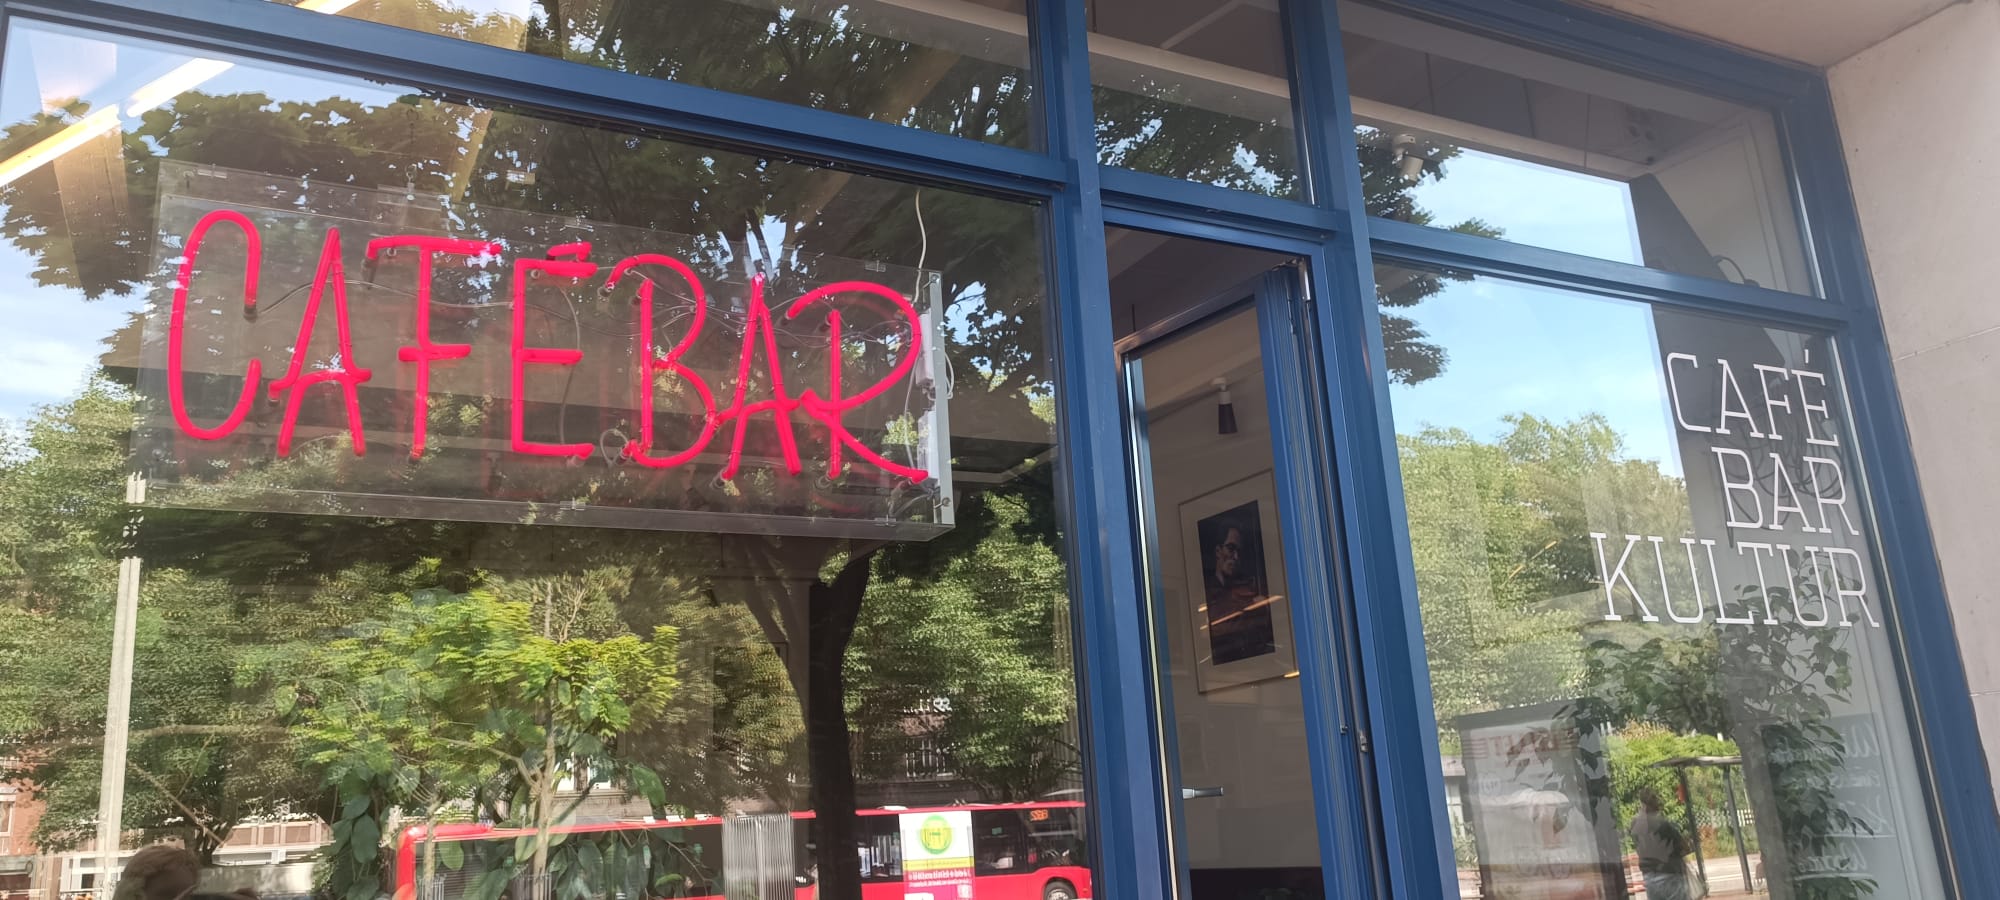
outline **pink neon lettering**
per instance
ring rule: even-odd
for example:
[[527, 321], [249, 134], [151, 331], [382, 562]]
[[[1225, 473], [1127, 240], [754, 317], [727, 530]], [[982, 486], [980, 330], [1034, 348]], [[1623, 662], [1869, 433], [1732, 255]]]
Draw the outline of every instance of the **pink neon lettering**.
[[502, 249], [499, 243], [412, 235], [378, 238], [367, 245], [367, 258], [374, 261], [381, 252], [409, 247], [417, 251], [415, 326], [416, 344], [399, 348], [398, 359], [415, 364], [411, 459], [422, 458], [426, 444], [431, 368], [434, 361], [464, 358], [471, 354], [471, 345], [462, 343], [437, 344], [432, 341], [430, 326], [434, 257], [439, 254], [473, 257], [497, 255]]
[[[351, 339], [339, 234], [337, 228], [329, 228], [318, 267], [293, 349], [287, 373], [269, 386], [270, 396], [286, 395], [285, 409], [278, 436], [277, 451], [280, 457], [289, 455], [303, 394], [314, 384], [330, 381], [339, 383], [343, 391], [353, 453], [358, 456], [365, 455], [365, 437], [359, 407], [358, 385], [371, 377], [371, 371], [352, 367], [354, 356]], [[330, 368], [304, 372], [322, 294], [330, 283], [332, 288], [338, 352]]]
[[[706, 450], [725, 423], [733, 421], [732, 440], [720, 477], [731, 480], [742, 468], [751, 418], [770, 411], [784, 471], [795, 476], [803, 471], [792, 414], [798, 410], [827, 431], [827, 477], [838, 477], [849, 454], [892, 475], [921, 483], [929, 472], [893, 462], [861, 441], [844, 423], [847, 413], [886, 394], [912, 373], [923, 353], [922, 322], [910, 300], [887, 286], [857, 281], [825, 285], [788, 304], [786, 319], [796, 319], [815, 303], [827, 301], [828, 358], [826, 395], [807, 389], [794, 398], [787, 389], [764, 277], [753, 276], [731, 405], [719, 410], [709, 381], [684, 362], [704, 332], [708, 307], [701, 279], [688, 264], [667, 255], [647, 253], [630, 256], [613, 267], [604, 287], [608, 291], [641, 266], [665, 266], [687, 285], [694, 304], [689, 328], [662, 353], [654, 336], [657, 282], [641, 275], [636, 298], [639, 437], [623, 449], [625, 457], [646, 468], [665, 469], [688, 464]], [[306, 390], [329, 380], [341, 385], [351, 444], [357, 457], [367, 452], [357, 388], [373, 374], [355, 364], [338, 230], [329, 228], [285, 375], [267, 385], [271, 397], [285, 396], [285, 410], [278, 430], [277, 455], [289, 456]], [[542, 259], [516, 259], [513, 272], [510, 349], [512, 451], [534, 456], [582, 458], [594, 451], [590, 442], [550, 443], [526, 439], [526, 377], [528, 366], [577, 366], [585, 356], [581, 349], [527, 345], [527, 282], [543, 276], [578, 281], [594, 278], [600, 267], [588, 261], [589, 242], [552, 246]], [[471, 344], [435, 342], [430, 331], [436, 264], [440, 254], [472, 258], [498, 256], [504, 249], [497, 242], [415, 235], [378, 238], [366, 246], [369, 260], [407, 248], [416, 251], [415, 343], [398, 348], [398, 359], [415, 365], [411, 457], [419, 460], [425, 451], [431, 374], [435, 363], [469, 357]], [[247, 249], [243, 287], [245, 310], [255, 312], [262, 243], [255, 225], [240, 212], [219, 209], [204, 216], [191, 231], [177, 279], [169, 329], [168, 372], [170, 406], [180, 430], [200, 440], [218, 440], [231, 434], [248, 416], [260, 384], [260, 361], [247, 361], [243, 394], [223, 423], [211, 429], [195, 425], [186, 407], [182, 381], [188, 299], [197, 255], [211, 228], [226, 221], [244, 231]], [[842, 348], [846, 322], [838, 298], [855, 295], [889, 302], [909, 331], [904, 355], [884, 377], [860, 392], [847, 393]], [[692, 387], [700, 406], [703, 426], [689, 445], [673, 453], [657, 452], [657, 384], [664, 373]], [[323, 368], [307, 368], [320, 303], [331, 286], [338, 351]], [[761, 344], [769, 397], [752, 401], [750, 379]]]
[[526, 343], [527, 282], [531, 272], [541, 272], [559, 278], [586, 279], [594, 275], [599, 267], [582, 259], [588, 254], [589, 244], [560, 246], [551, 250], [575, 252], [575, 261], [522, 259], [515, 262], [512, 293], [511, 378], [512, 391], [510, 445], [515, 452], [538, 456], [584, 458], [593, 450], [591, 443], [577, 442], [564, 444], [530, 441], [525, 438], [526, 370], [529, 365], [574, 366], [583, 358], [582, 350], [545, 347], [530, 347]]
[[[728, 460], [720, 475], [726, 480], [735, 478], [742, 461], [747, 427], [751, 417], [767, 409], [772, 411], [785, 470], [788, 474], [797, 475], [803, 472], [790, 415], [800, 402], [787, 394], [778, 362], [779, 357], [775, 333], [768, 308], [764, 301], [764, 279], [761, 273], [752, 277], [750, 301], [741, 352], [738, 360], [736, 390], [731, 406], [718, 414], [718, 422], [735, 419], [734, 435]], [[766, 356], [766, 370], [770, 383], [771, 399], [745, 404], [750, 372], [760, 332]]]
[[822, 399], [808, 389], [797, 402], [806, 414], [827, 427], [835, 452], [830, 454], [837, 467], [839, 447], [844, 444], [859, 457], [885, 471], [917, 483], [930, 477], [927, 471], [894, 463], [865, 445], [844, 426], [844, 414], [880, 396], [911, 373], [921, 353], [921, 322], [910, 300], [890, 288], [867, 282], [851, 281], [829, 284], [810, 292], [791, 305], [786, 318], [796, 318], [813, 303], [850, 293], [868, 294], [891, 301], [902, 315], [910, 332], [907, 352], [891, 371], [873, 385], [858, 393], [843, 398], [838, 373], [840, 355], [837, 311], [829, 313], [832, 326], [829, 397]]
[[[842, 395], [843, 354], [842, 349], [842, 318], [838, 308], [828, 310], [828, 395], [831, 400], [838, 401]], [[828, 463], [826, 474], [827, 479], [837, 478], [840, 474], [844, 444], [837, 433], [838, 426], [828, 425]], [[809, 388], [803, 396], [810, 397], [812, 393]], [[797, 303], [788, 318], [796, 311]], [[807, 409], [808, 415], [812, 415], [812, 409]]]
[[167, 382], [170, 410], [177, 424], [185, 433], [199, 440], [209, 441], [223, 439], [241, 425], [252, 407], [260, 378], [260, 362], [253, 357], [246, 365], [242, 393], [228, 416], [215, 428], [203, 428], [194, 423], [185, 404], [183, 378], [183, 356], [187, 305], [197, 253], [210, 228], [220, 222], [232, 222], [244, 233], [246, 241], [243, 295], [246, 311], [255, 311], [261, 251], [260, 236], [254, 224], [242, 213], [231, 210], [214, 210], [203, 216], [192, 229], [177, 278], [170, 316], [167, 367]]
[[[615, 287], [624, 275], [636, 266], [650, 264], [666, 266], [674, 271], [690, 288], [694, 305], [691, 324], [683, 337], [663, 355], [656, 355], [654, 340], [654, 281], [641, 276], [636, 305], [640, 340], [638, 351], [638, 398], [639, 440], [626, 447], [627, 457], [640, 465], [653, 468], [668, 468], [681, 465], [695, 458], [713, 438], [719, 424], [713, 395], [705, 380], [680, 361], [698, 339], [705, 323], [706, 301], [701, 283], [691, 268], [678, 260], [659, 254], [641, 254], [626, 259], [614, 266], [606, 287]], [[702, 406], [703, 421], [701, 433], [687, 448], [665, 457], [650, 456], [655, 438], [655, 376], [663, 372], [672, 374], [691, 386], [696, 393]]]

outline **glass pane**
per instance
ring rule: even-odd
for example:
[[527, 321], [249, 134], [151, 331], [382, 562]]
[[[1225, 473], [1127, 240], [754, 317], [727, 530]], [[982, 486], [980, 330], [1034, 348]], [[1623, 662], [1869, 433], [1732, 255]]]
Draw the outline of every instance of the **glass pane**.
[[[1282, 256], [1111, 228], [1112, 295], [1118, 321], [1134, 323], [1125, 341], [1126, 374], [1134, 394], [1132, 432], [1142, 438], [1151, 617], [1159, 636], [1158, 681], [1163, 711], [1171, 730], [1169, 794], [1178, 824], [1178, 858], [1188, 877], [1178, 895], [1189, 900], [1249, 900], [1324, 897], [1312, 778], [1287, 579], [1257, 317], [1240, 283], [1285, 261]], [[1188, 326], [1190, 312], [1215, 314]]]
[[1089, 5], [1089, 43], [1099, 163], [1273, 196], [1303, 198], [1307, 192], [1292, 111], [1288, 55], [1278, 3], [1231, 0], [1094, 0]]
[[551, 57], [1011, 146], [1033, 147], [1039, 140], [1033, 112], [1025, 0], [961, 0], [826, 2], [778, 0], [277, 0], [294, 6]]
[[[570, 900], [741, 895], [859, 899], [865, 882], [942, 895], [1089, 896], [1069, 608], [1052, 469], [1056, 462], [1038, 208], [664, 140], [279, 66], [194, 59], [169, 47], [20, 21], [9, 25], [0, 89], [0, 353], [15, 362], [0, 383], [0, 771], [10, 855], [40, 898], [69, 897], [175, 900], [183, 888], [353, 900]], [[971, 805], [1019, 825], [976, 821]]]
[[1368, 214], [1681, 273], [1801, 293], [1814, 292], [1801, 245], [1782, 148], [1770, 114], [1352, 2], [1339, 5]]
[[1942, 896], [1937, 859], [1901, 691], [1887, 591], [1876, 563], [1836, 361], [1827, 337], [1451, 271], [1377, 264], [1402, 382], [1391, 391], [1461, 889], [1469, 896], [1651, 897], [1748, 896], [1827, 898]]

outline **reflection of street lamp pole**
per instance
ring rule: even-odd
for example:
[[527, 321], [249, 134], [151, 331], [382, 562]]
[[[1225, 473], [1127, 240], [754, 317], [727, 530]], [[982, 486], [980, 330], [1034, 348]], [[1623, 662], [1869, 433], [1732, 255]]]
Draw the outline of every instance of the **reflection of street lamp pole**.
[[1739, 808], [1735, 795], [1734, 781], [1730, 769], [1742, 765], [1742, 756], [1721, 757], [1713, 756], [1676, 757], [1652, 763], [1652, 768], [1671, 768], [1675, 770], [1680, 787], [1699, 873], [1704, 884], [1707, 880], [1697, 820], [1695, 816], [1693, 795], [1689, 786], [1688, 771], [1691, 767], [1715, 768], [1721, 770], [1732, 833], [1736, 844], [1745, 892], [1754, 891], [1754, 882]]
[[1695, 857], [1698, 876], [1702, 885], [1707, 883], [1706, 867], [1697, 817], [1694, 808], [1694, 797], [1691, 790], [1686, 766], [1676, 766], [1683, 808], [1689, 830], [1690, 842]]
[[1738, 853], [1745, 893], [1755, 891], [1752, 871], [1748, 857], [1747, 846], [1743, 833], [1741, 816], [1735, 794], [1734, 782], [1730, 765], [1724, 765], [1719, 768], [1723, 778], [1731, 825]]
[[[141, 563], [139, 556], [129, 554], [120, 560], [115, 601], [114, 625], [106, 715], [96, 839], [101, 866], [92, 891], [106, 897], [117, 877], [119, 851], [122, 840], [122, 820], [129, 739], [130, 701]], [[145, 478], [136, 472], [128, 474], [125, 503], [135, 506], [144, 502]], [[124, 530], [128, 543], [135, 537], [140, 518], [134, 514]]]

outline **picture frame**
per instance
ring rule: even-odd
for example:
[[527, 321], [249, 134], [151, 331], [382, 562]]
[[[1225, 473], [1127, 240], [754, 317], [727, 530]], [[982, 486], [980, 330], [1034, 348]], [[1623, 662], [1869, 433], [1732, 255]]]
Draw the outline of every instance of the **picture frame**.
[[1178, 509], [1186, 579], [1186, 602], [1194, 645], [1198, 691], [1205, 692], [1291, 675], [1296, 669], [1282, 540], [1272, 471], [1267, 470], [1183, 502]]

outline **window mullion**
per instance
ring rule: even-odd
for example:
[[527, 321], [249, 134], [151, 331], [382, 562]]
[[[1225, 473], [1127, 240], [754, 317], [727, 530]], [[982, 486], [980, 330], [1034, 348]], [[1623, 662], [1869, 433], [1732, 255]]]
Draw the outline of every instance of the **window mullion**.
[[1072, 583], [1077, 603], [1076, 624], [1092, 835], [1098, 868], [1098, 897], [1167, 897], [1172, 895], [1165, 801], [1148, 656], [1131, 512], [1136, 494], [1125, 454], [1115, 357], [1103, 350], [1113, 345], [1103, 207], [1095, 141], [1085, 8], [1081, 0], [1036, 0], [1031, 8], [1043, 116], [1051, 152], [1074, 177], [1050, 202], [1057, 358], [1058, 440], [1062, 447]]
[[1371, 218], [1367, 222], [1374, 251], [1407, 260], [1501, 274], [1511, 277], [1727, 315], [1758, 317], [1819, 329], [1839, 329], [1850, 319], [1851, 311], [1847, 306], [1804, 295], [1680, 274], [1387, 219]]

